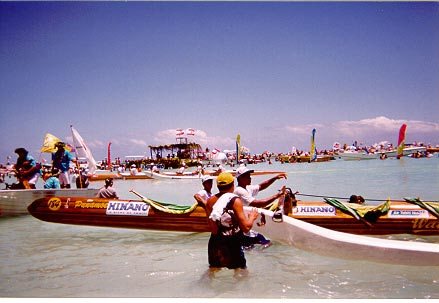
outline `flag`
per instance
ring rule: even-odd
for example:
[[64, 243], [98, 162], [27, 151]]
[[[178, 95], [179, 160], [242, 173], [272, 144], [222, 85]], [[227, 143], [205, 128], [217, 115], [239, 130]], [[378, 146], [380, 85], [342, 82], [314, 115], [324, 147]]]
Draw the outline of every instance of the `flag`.
[[239, 162], [241, 155], [241, 149], [240, 134], [238, 134], [236, 138], [236, 153], [237, 157], [236, 160], [237, 162], [235, 163], [239, 164]]
[[310, 161], [315, 161], [317, 158], [317, 151], [315, 145], [315, 137], [316, 129], [313, 129], [312, 131], [311, 142], [310, 159]]
[[184, 135], [184, 133], [183, 129], [177, 129], [176, 132], [176, 136], [178, 137]]
[[89, 173], [92, 174], [96, 171], [97, 167], [97, 166], [90, 149], [88, 149], [83, 139], [79, 134], [76, 129], [74, 129], [72, 125], [71, 128], [73, 137], [73, 141], [76, 155], [87, 159], [88, 165]]
[[189, 128], [185, 131], [187, 131], [187, 135], [191, 135], [194, 136], [195, 134], [195, 130], [193, 128]]
[[44, 139], [43, 146], [42, 146], [40, 151], [42, 152], [51, 153], [56, 152], [57, 148], [56, 149], [55, 145], [57, 142], [61, 142], [61, 140], [55, 136], [49, 133], [47, 133]]
[[406, 124], [403, 124], [400, 129], [399, 134], [397, 152], [397, 159], [401, 158], [403, 155], [403, 151], [405, 144], [405, 134], [407, 126]]

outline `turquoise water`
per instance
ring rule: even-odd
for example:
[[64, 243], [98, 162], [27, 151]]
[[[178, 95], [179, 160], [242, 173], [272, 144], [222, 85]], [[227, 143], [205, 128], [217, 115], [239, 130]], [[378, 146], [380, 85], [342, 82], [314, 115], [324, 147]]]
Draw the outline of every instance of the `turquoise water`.
[[[29, 216], [0, 219], [0, 297], [128, 297], [231, 298], [345, 299], [414, 299], [439, 299], [439, 267], [420, 267], [382, 264], [360, 260], [346, 260], [321, 256], [278, 243], [264, 250], [255, 250], [246, 252], [248, 272], [237, 274], [230, 270], [222, 270], [213, 276], [209, 274], [207, 262], [208, 233], [177, 233], [66, 225], [43, 222]], [[425, 200], [439, 200], [439, 157], [426, 159], [376, 160], [351, 162], [340, 160], [323, 163], [261, 164], [252, 167], [261, 170], [280, 170], [288, 172], [288, 180], [278, 181], [270, 188], [260, 193], [262, 197], [273, 193], [283, 185], [305, 194], [348, 197], [352, 194], [360, 194], [366, 198], [384, 199], [388, 197], [399, 199], [409, 196], [420, 197]], [[122, 198], [136, 199], [129, 189], [134, 189], [154, 199], [181, 204], [192, 204], [194, 193], [200, 189], [200, 180], [143, 180], [127, 181], [115, 180], [115, 187]], [[386, 238], [439, 243], [439, 236], [419, 237], [412, 235], [390, 235]], [[254, 176], [253, 182], [258, 183], [270, 176]], [[99, 187], [103, 182], [93, 182], [92, 186]], [[297, 196], [301, 199], [316, 200], [315, 198]]]

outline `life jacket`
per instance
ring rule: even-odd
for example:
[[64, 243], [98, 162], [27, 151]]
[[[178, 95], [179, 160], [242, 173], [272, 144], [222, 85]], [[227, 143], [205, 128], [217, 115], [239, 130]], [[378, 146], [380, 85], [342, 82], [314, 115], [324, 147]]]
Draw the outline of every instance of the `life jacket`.
[[220, 198], [226, 199], [228, 200], [226, 205], [223, 209], [222, 213], [217, 223], [219, 234], [226, 236], [234, 236], [242, 233], [241, 232], [238, 221], [235, 214], [233, 210], [233, 204], [238, 196], [232, 194], [229, 195], [224, 195]]

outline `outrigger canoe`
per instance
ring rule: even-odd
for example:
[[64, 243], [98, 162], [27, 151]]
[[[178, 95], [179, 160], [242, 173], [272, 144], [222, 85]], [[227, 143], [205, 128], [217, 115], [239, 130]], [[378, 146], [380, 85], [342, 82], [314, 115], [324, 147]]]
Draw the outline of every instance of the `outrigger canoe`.
[[[193, 172], [184, 172], [182, 175], [174, 171], [169, 171], [155, 172], [146, 170], [132, 176], [129, 172], [119, 173], [114, 173], [98, 174], [89, 176], [89, 181], [97, 181], [104, 180], [108, 178], [128, 180], [145, 179], [202, 179], [206, 175], [215, 176], [219, 174], [219, 172], [211, 171], [205, 171], [204, 174]], [[284, 172], [278, 171], [265, 171], [255, 170], [251, 175], [265, 175], [282, 173]], [[237, 171], [231, 170], [226, 170], [234, 175], [235, 175]]]
[[[429, 217], [418, 219], [403, 217], [379, 217], [374, 228], [344, 214], [331, 215], [332, 211], [331, 206], [325, 210], [323, 203], [313, 205], [306, 201], [306, 205], [299, 204], [295, 207], [309, 207], [310, 212], [307, 216], [292, 216], [281, 215], [281, 221], [277, 215], [275, 220], [271, 219], [276, 216], [274, 212], [263, 209], [258, 209], [260, 215], [254, 228], [270, 238], [302, 249], [320, 254], [349, 259], [353, 258], [378, 262], [423, 266], [439, 266], [439, 244], [390, 240], [351, 234], [360, 232], [376, 234], [401, 233], [439, 234], [439, 219]], [[54, 197], [35, 200], [28, 209], [33, 216], [44, 221], [68, 224], [144, 229], [187, 232], [209, 232], [205, 210], [195, 204], [191, 206], [184, 206], [162, 203], [144, 197], [140, 200], [116, 200], [76, 197]], [[314, 217], [314, 223], [319, 222], [323, 225], [330, 226], [330, 229], [305, 222], [307, 217]], [[405, 207], [401, 208], [397, 204], [389, 209], [406, 212], [409, 208]], [[411, 210], [422, 211], [421, 207], [409, 204]], [[416, 220], [428, 220], [423, 224], [418, 224]], [[352, 232], [348, 233], [332, 230], [338, 229]], [[323, 213], [311, 215], [318, 211]], [[292, 217], [300, 217], [301, 221]], [[390, 225], [404, 225], [396, 227]], [[310, 210], [315, 207], [315, 212]]]
[[[215, 176], [219, 175], [220, 172], [212, 171], [205, 171], [204, 174], [193, 172], [186, 172], [182, 174], [181, 174], [174, 172], [160, 172], [145, 171], [145, 174], [149, 175], [151, 178], [162, 179], [201, 179], [205, 176], [207, 175], [211, 176]], [[251, 174], [254, 175], [264, 175], [284, 173], [285, 172], [277, 171], [264, 171], [256, 170]], [[228, 172], [232, 174], [232, 175], [236, 175], [236, 171], [234, 170], [226, 170], [226, 172]]]
[[[44, 221], [73, 224], [127, 228], [167, 230], [172, 231], [188, 231], [192, 232], [207, 231], [205, 211], [195, 203], [191, 207], [159, 202], [143, 196], [133, 191], [143, 200], [116, 200], [81, 197], [56, 196], [37, 199], [29, 206], [28, 211], [35, 217]], [[439, 219], [433, 211], [411, 202], [394, 202], [388, 201], [380, 206], [372, 206], [368, 209], [353, 209], [353, 204], [340, 202], [334, 199], [327, 199], [326, 203], [318, 202], [298, 201], [290, 217], [332, 230], [354, 234], [373, 235], [402, 234], [433, 235], [439, 235]]]

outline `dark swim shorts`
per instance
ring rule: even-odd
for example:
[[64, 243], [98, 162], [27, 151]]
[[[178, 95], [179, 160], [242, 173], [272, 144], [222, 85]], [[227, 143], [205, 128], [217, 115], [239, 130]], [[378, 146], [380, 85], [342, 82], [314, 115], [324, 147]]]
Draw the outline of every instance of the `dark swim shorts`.
[[211, 234], [208, 245], [208, 255], [209, 263], [210, 267], [226, 267], [230, 269], [242, 268], [242, 269], [246, 268], [246, 261], [242, 247], [242, 235], [227, 236], [217, 235]]

